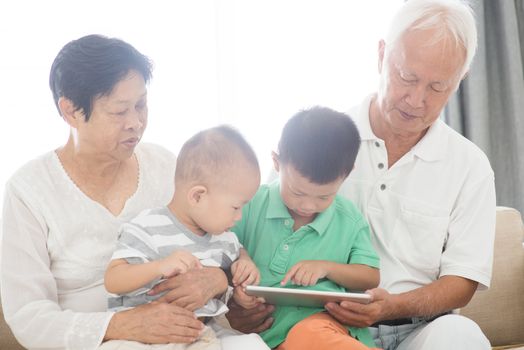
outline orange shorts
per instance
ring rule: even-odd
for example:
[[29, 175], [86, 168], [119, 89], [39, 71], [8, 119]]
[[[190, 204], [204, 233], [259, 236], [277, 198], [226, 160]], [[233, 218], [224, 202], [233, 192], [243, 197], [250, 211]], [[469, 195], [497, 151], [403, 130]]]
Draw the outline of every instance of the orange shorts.
[[370, 350], [370, 348], [359, 341], [351, 337], [346, 328], [339, 322], [327, 313], [322, 312], [310, 316], [299, 322], [291, 328], [284, 342], [279, 345], [275, 350], [330, 350], [334, 349], [341, 350]]

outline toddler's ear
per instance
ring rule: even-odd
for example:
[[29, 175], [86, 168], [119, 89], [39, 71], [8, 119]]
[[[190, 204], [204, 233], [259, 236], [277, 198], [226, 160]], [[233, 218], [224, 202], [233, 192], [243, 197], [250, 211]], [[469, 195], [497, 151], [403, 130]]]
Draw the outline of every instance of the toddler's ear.
[[189, 191], [188, 192], [188, 199], [190, 204], [195, 205], [201, 202], [203, 198], [207, 193], [207, 188], [204, 186], [200, 185], [196, 185], [196, 186], [191, 187]]

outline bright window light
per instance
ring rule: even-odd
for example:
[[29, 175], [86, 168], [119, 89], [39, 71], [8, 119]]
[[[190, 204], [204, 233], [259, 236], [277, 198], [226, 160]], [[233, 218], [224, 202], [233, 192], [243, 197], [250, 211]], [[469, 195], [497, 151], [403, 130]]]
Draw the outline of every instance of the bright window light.
[[376, 88], [377, 80], [377, 56], [378, 40], [382, 37], [389, 19], [403, 0], [378, 0], [358, 1], [336, 0], [189, 0], [167, 1], [123, 0], [19, 0], [5, 2], [0, 8], [0, 42], [2, 46], [0, 61], [2, 120], [0, 131], [1, 161], [0, 182], [2, 186], [16, 169], [34, 157], [65, 144], [70, 130], [56, 111], [48, 85], [48, 75], [51, 63], [59, 49], [69, 41], [84, 35], [95, 33], [122, 38], [153, 59], [155, 67], [149, 89], [149, 122], [144, 141], [161, 144], [176, 153], [184, 141], [200, 129], [226, 123], [237, 127], [254, 147], [261, 163], [263, 180], [271, 168], [270, 153], [276, 146], [282, 126], [288, 118], [300, 109], [315, 105], [324, 105], [344, 112]]

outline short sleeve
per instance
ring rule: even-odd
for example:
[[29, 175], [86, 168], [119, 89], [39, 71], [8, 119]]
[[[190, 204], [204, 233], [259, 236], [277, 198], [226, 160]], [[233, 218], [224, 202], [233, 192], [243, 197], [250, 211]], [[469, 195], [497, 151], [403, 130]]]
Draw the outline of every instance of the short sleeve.
[[355, 264], [362, 264], [370, 266], [374, 268], [379, 268], [379, 258], [372, 245], [370, 237], [370, 233], [369, 226], [362, 217], [355, 226], [355, 239], [351, 248], [349, 259], [348, 263]]

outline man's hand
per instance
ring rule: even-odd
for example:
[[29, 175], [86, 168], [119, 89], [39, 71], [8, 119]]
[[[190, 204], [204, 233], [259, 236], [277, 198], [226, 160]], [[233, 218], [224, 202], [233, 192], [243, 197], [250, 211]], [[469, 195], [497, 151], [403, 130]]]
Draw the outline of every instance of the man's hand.
[[477, 288], [478, 282], [457, 276], [442, 276], [437, 280], [425, 286], [406, 292], [398, 294], [391, 294], [381, 288], [375, 288], [366, 292], [372, 296], [372, 302], [366, 305], [357, 303], [344, 301], [339, 304], [329, 302], [325, 307], [330, 314], [341, 322], [349, 326], [366, 327], [381, 320], [387, 320], [411, 317], [429, 317], [437, 315], [462, 307], [468, 303]]
[[335, 318], [342, 323], [346, 325], [361, 328], [369, 326], [380, 320], [389, 319], [388, 315], [390, 307], [392, 295], [382, 288], [376, 288], [366, 292], [372, 296], [372, 301], [368, 304], [362, 304], [357, 302], [343, 301], [339, 304], [338, 303], [330, 302], [325, 305], [326, 310]]
[[250, 259], [245, 259], [241, 258], [236, 261], [231, 265], [232, 281], [234, 287], [240, 286], [244, 287], [248, 285], [258, 285], [260, 281], [260, 274], [254, 262]]
[[131, 340], [143, 343], [157, 344], [168, 343], [192, 343], [197, 339], [204, 326], [195, 316], [192, 312], [174, 305], [165, 303], [155, 302], [142, 305], [127, 311], [118, 312], [112, 317], [105, 334], [104, 340], [111, 340], [116, 339]]
[[224, 272], [218, 268], [204, 268], [200, 269], [192, 269], [183, 274], [172, 277], [156, 285], [148, 294], [155, 295], [167, 291], [167, 293], [157, 300], [163, 302], [173, 303], [188, 310], [193, 311], [203, 306], [212, 298], [223, 293], [227, 290], [227, 278]]
[[305, 260], [298, 263], [291, 267], [286, 274], [281, 282], [281, 286], [285, 286], [290, 279], [293, 284], [303, 286], [312, 286], [316, 284], [318, 280], [327, 276], [328, 272], [324, 261], [318, 260]]
[[230, 301], [229, 306], [230, 311], [226, 315], [226, 316], [232, 328], [244, 333], [259, 333], [270, 328], [273, 322], [273, 318], [269, 316], [274, 310], [274, 306], [266, 304], [261, 304], [252, 309], [244, 309], [233, 301]]

